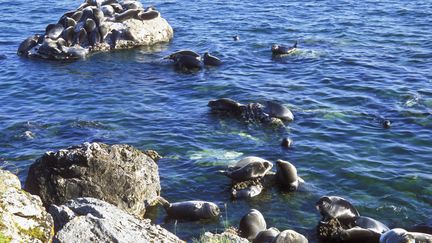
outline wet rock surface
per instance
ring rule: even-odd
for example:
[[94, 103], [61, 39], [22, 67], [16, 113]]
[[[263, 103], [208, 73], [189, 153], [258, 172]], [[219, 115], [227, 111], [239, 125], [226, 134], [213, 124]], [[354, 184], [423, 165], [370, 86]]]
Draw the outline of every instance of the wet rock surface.
[[24, 40], [18, 47], [17, 54], [22, 56], [56, 60], [71, 60], [84, 58], [93, 52], [129, 48], [146, 45], [151, 45], [162, 42], [168, 42], [173, 36], [173, 29], [154, 7], [144, 7], [139, 1], [122, 1], [112, 0], [100, 1], [96, 0], [94, 1], [86, 1], [76, 9], [65, 13], [57, 22], [47, 25], [45, 33], [33, 35]]
[[26, 190], [41, 197], [43, 203], [47, 206], [54, 204], [60, 205], [68, 200], [80, 197], [94, 197], [110, 203], [138, 217], [143, 217], [147, 206], [151, 204], [160, 193], [161, 189], [157, 164], [147, 155], [141, 151], [131, 146], [122, 144], [118, 145], [109, 145], [101, 143], [84, 143], [84, 144], [53, 152], [48, 152], [31, 165], [25, 185]]
[[112, 205], [103, 201], [93, 198], [79, 198], [71, 200], [60, 206], [53, 205], [49, 208], [55, 220], [56, 229], [59, 229], [54, 238], [53, 242], [62, 242], [66, 243], [71, 242], [138, 242], [184, 242], [176, 236], [158, 225], [152, 225], [149, 219], [139, 219]]
[[0, 242], [49, 242], [53, 236], [54, 232], [53, 227], [53, 219], [45, 210], [39, 197], [22, 190], [18, 177], [7, 171], [0, 170]]

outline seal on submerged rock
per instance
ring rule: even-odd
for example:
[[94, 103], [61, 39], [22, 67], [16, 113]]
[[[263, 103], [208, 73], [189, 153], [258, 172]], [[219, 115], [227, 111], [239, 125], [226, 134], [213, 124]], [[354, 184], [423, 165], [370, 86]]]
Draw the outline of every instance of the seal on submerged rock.
[[233, 185], [231, 191], [232, 198], [237, 199], [245, 199], [254, 197], [258, 195], [262, 192], [263, 188], [263, 186], [260, 181], [259, 179], [257, 180], [252, 180], [241, 182], [239, 182]]
[[17, 53], [19, 55], [28, 56], [31, 49], [37, 45], [40, 37], [39, 35], [36, 35], [29, 37], [22, 42], [21, 43], [18, 48]]
[[298, 43], [297, 41], [292, 45], [294, 46], [289, 47], [281, 45], [276, 44], [272, 45], [271, 50], [273, 55], [284, 55], [289, 54], [293, 52], [297, 49], [297, 45]]
[[212, 219], [216, 217], [220, 214], [220, 210], [218, 206], [211, 202], [197, 200], [172, 203], [170, 203], [165, 199], [161, 197], [158, 197], [155, 202], [156, 203], [161, 204], [164, 208], [168, 216], [173, 219], [190, 220], [195, 220]]
[[316, 208], [320, 213], [324, 221], [333, 218], [341, 219], [347, 218], [351, 219], [360, 215], [356, 208], [349, 202], [342, 197], [334, 196], [322, 196], [316, 204]]
[[214, 56], [213, 56], [207, 52], [205, 52], [203, 56], [203, 61], [205, 65], [210, 66], [218, 66], [222, 65], [222, 61], [218, 58]]
[[239, 224], [239, 228], [240, 236], [247, 239], [251, 241], [255, 239], [259, 232], [266, 230], [267, 225], [265, 220], [263, 216], [259, 211], [255, 209], [251, 209], [247, 214], [242, 217]]
[[292, 121], [294, 117], [289, 109], [275, 102], [270, 101], [265, 103], [267, 105], [263, 105], [259, 103], [252, 103], [244, 105], [231, 99], [227, 98], [223, 98], [221, 99], [213, 100], [209, 101], [208, 106], [211, 108], [212, 112], [226, 114], [236, 116], [248, 121], [254, 122], [255, 121], [277, 125], [283, 125], [283, 121]]
[[272, 163], [266, 160], [256, 157], [246, 157], [238, 162], [235, 166], [228, 168], [228, 170], [222, 170], [218, 172], [229, 177], [233, 180], [238, 182], [251, 180], [263, 177], [273, 167]]

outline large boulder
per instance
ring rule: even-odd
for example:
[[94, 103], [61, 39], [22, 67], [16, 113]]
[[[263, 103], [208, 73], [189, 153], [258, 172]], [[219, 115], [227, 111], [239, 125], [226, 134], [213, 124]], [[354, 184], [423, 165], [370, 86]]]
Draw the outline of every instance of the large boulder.
[[18, 178], [8, 171], [0, 170], [0, 242], [50, 242], [54, 234], [53, 221], [52, 217], [45, 210], [39, 197], [22, 190], [20, 182]]
[[152, 225], [150, 219], [139, 219], [112, 205], [103, 201], [93, 198], [78, 198], [70, 201], [61, 206], [52, 205], [49, 210], [54, 218], [56, 227], [59, 231], [55, 234], [54, 242], [70, 243], [77, 242], [129, 242], [133, 243], [138, 242], [183, 242], [176, 236], [158, 225]]
[[115, 205], [136, 216], [143, 217], [147, 207], [160, 195], [161, 190], [157, 164], [147, 155], [141, 151], [129, 145], [109, 145], [101, 143], [84, 143], [84, 144], [53, 152], [48, 152], [31, 165], [25, 185], [25, 189], [33, 194], [39, 195], [46, 207], [52, 204], [60, 205], [68, 200], [80, 197], [92, 197], [100, 199]]
[[29, 37], [21, 43], [16, 54], [28, 57], [36, 57], [45, 59], [64, 60], [70, 60], [83, 58], [92, 52], [106, 50], [130, 48], [138, 46], [147, 46], [162, 42], [167, 42], [173, 38], [173, 29], [154, 7], [149, 7], [145, 8], [139, 1], [127, 0], [111, 0], [107, 1], [97, 0], [87, 0], [76, 9], [66, 12], [57, 22], [47, 25], [45, 32]]

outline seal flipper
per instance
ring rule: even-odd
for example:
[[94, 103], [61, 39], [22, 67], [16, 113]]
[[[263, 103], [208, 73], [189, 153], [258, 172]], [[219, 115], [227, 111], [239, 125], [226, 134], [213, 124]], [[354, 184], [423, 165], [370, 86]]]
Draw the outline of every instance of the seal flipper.
[[152, 205], [158, 205], [158, 204], [163, 206], [166, 209], [168, 209], [171, 205], [166, 199], [161, 196], [158, 196], [152, 203]]
[[297, 48], [298, 41], [295, 41], [294, 46], [293, 44], [292, 48]]

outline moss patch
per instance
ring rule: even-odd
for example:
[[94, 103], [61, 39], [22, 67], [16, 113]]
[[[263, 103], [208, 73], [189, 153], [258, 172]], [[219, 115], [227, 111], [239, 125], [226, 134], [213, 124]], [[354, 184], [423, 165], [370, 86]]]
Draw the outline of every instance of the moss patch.
[[45, 235], [45, 234], [41, 228], [39, 227], [32, 228], [28, 229], [24, 229], [18, 226], [17, 226], [19, 230], [22, 234], [27, 235], [32, 238], [37, 239], [38, 239], [43, 242], [48, 242], [48, 240]]
[[12, 238], [10, 237], [4, 236], [0, 231], [0, 243], [7, 243], [11, 242]]

